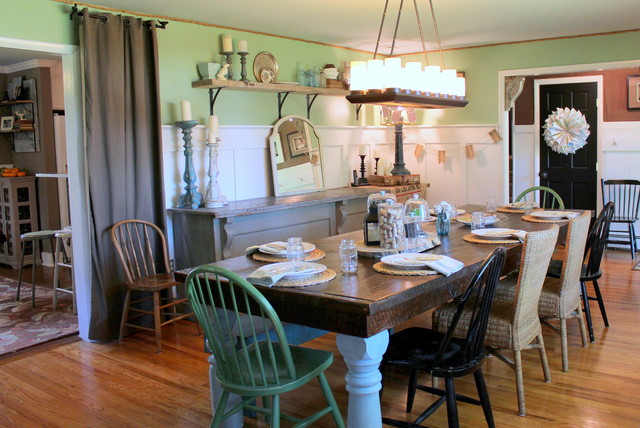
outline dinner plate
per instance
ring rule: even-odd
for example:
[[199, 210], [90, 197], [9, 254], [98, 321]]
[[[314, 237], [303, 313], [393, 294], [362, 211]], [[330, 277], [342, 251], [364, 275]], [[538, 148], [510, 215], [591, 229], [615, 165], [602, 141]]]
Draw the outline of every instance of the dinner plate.
[[382, 257], [381, 261], [386, 264], [394, 267], [405, 268], [413, 268], [426, 266], [426, 262], [440, 259], [444, 256], [434, 254], [412, 253], [402, 253]]
[[499, 239], [514, 239], [513, 235], [522, 231], [514, 229], [502, 228], [490, 228], [488, 229], [478, 229], [470, 232], [473, 234], [483, 239], [488, 239], [492, 240]]
[[[459, 215], [465, 213], [466, 211], [462, 209], [457, 209], [457, 215]], [[435, 209], [430, 209], [430, 214], [435, 216], [436, 215], [437, 215], [435, 211], [433, 210]]]
[[[499, 221], [500, 219], [495, 215], [485, 214], [485, 225], [491, 225]], [[464, 224], [469, 225], [471, 224], [471, 216], [469, 215], [465, 215], [463, 216], [459, 216], [455, 218], [456, 221]]]
[[284, 277], [296, 278], [314, 275], [324, 271], [328, 268], [323, 264], [308, 262], [283, 262], [279, 263], [276, 263], [262, 267], [263, 271], [271, 275], [279, 275], [284, 273]]
[[[273, 255], [277, 255], [286, 256], [287, 252], [287, 243], [282, 241], [273, 242], [261, 245], [258, 248], [260, 252]], [[313, 244], [305, 242], [302, 243], [305, 254], [314, 250], [317, 247]]]
[[573, 214], [572, 212], [562, 211], [537, 211], [539, 212], [534, 212], [530, 214], [531, 216], [538, 217], [544, 219], [567, 219], [567, 215]]

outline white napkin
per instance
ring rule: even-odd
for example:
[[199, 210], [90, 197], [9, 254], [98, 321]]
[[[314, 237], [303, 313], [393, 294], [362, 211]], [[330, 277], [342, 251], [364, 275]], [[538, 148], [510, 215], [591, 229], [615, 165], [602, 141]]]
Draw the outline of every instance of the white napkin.
[[288, 263], [276, 263], [263, 266], [255, 270], [246, 278], [249, 283], [256, 285], [260, 285], [270, 287], [272, 286], [289, 273], [294, 272], [298, 273], [311, 272], [315, 271], [313, 266], [305, 266], [301, 263], [292, 264]]
[[565, 212], [564, 215], [564, 217], [568, 219], [572, 219], [577, 217], [581, 214], [574, 212]]
[[512, 234], [512, 236], [518, 238], [523, 243], [527, 233], [527, 232], [522, 230], [518, 230], [517, 232]]
[[425, 261], [424, 260], [424, 264], [428, 267], [446, 276], [449, 276], [454, 273], [460, 270], [464, 267], [464, 263], [447, 256], [443, 256], [437, 260]]
[[274, 252], [281, 253], [282, 255], [286, 255], [287, 246], [286, 242], [279, 241], [275, 241], [266, 244], [250, 246], [245, 249], [245, 255], [250, 255], [258, 252], [260, 247], [266, 247], [270, 249]]

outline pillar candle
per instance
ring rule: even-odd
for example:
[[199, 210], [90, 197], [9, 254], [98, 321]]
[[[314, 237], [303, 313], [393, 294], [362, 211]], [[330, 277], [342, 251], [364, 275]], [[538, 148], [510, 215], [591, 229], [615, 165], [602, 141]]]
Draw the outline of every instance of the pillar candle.
[[248, 52], [248, 44], [246, 40], [240, 40], [238, 43], [238, 52]]
[[183, 100], [180, 101], [182, 116], [182, 120], [184, 121], [188, 121], [192, 120], [191, 110], [191, 106], [189, 101]]
[[210, 133], [215, 133], [217, 136], [218, 132], [218, 128], [219, 124], [218, 117], [217, 115], [211, 115], [210, 118], [209, 123], [209, 127]]
[[363, 144], [362, 143], [359, 147], [359, 155], [366, 155], [367, 153], [367, 145]]
[[227, 35], [222, 35], [222, 51], [225, 52], [233, 52], [232, 40], [231, 36]]

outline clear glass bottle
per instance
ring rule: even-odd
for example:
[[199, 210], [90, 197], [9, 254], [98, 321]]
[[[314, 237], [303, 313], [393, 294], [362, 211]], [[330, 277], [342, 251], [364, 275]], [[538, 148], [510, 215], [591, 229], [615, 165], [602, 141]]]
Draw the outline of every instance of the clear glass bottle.
[[302, 86], [309, 86], [306, 72], [304, 68], [304, 65], [300, 62], [298, 62], [298, 67], [297, 82]]
[[447, 213], [443, 212], [437, 213], [436, 224], [436, 231], [438, 235], [448, 235], [450, 231], [450, 219]]
[[405, 234], [403, 217], [403, 205], [392, 202], [390, 203], [382, 203], [378, 205], [378, 212], [380, 236], [380, 247], [387, 249], [396, 249], [401, 247], [405, 240]]
[[342, 239], [339, 247], [340, 259], [341, 271], [344, 273], [353, 273], [357, 272], [358, 266], [358, 259], [357, 248], [354, 240], [346, 239]]
[[376, 246], [380, 245], [380, 236], [378, 224], [378, 205], [382, 203], [396, 202], [396, 196], [392, 194], [387, 194], [384, 190], [379, 193], [369, 195], [367, 202], [368, 213], [364, 221], [364, 237], [365, 245], [370, 246]]
[[300, 262], [304, 261], [305, 255], [301, 237], [292, 237], [287, 239], [287, 261], [292, 262]]

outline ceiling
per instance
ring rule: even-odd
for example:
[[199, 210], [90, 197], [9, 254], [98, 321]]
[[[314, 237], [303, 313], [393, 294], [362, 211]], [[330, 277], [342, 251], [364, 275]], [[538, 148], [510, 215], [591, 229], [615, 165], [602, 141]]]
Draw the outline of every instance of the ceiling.
[[[161, 0], [90, 0], [89, 3], [116, 9], [181, 19], [296, 38], [373, 52], [385, 2], [381, 0], [335, 0], [313, 1], [289, 0], [245, 0], [241, 1], [215, 0], [190, 0], [186, 2]], [[444, 49], [527, 40], [608, 32], [640, 28], [640, 10], [637, 0], [432, 0]], [[397, 53], [418, 52], [422, 50], [412, 1], [405, 1], [398, 33]], [[429, 51], [436, 47], [428, 0], [418, 0], [418, 7]], [[382, 38], [385, 46], [381, 53], [388, 54], [400, 0], [389, 0], [389, 8]]]

